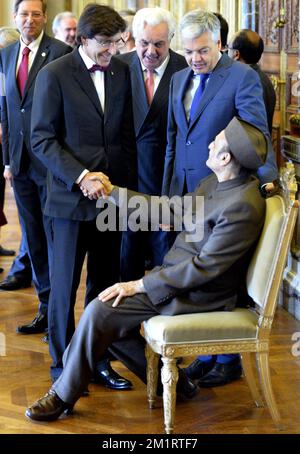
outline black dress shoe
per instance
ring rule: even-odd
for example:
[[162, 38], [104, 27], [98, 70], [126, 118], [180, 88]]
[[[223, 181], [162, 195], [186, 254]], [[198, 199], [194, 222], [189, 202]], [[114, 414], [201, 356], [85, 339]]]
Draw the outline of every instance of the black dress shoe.
[[[194, 384], [187, 376], [184, 370], [185, 369], [182, 369], [178, 368], [178, 374], [179, 374], [177, 383], [176, 390], [178, 396], [190, 399], [194, 397], [198, 390], [197, 389], [197, 385]], [[162, 396], [163, 392], [163, 386], [160, 380], [159, 381], [157, 391], [157, 396]]]
[[185, 369], [179, 369], [179, 376], [176, 389], [178, 395], [182, 396], [189, 399], [193, 398], [196, 395], [197, 391], [197, 385], [194, 384], [188, 377], [184, 370]]
[[216, 363], [212, 369], [198, 382], [198, 386], [207, 388], [212, 387], [221, 386], [229, 383], [240, 378], [242, 374], [242, 369], [239, 357], [228, 363], [224, 364]]
[[48, 326], [47, 318], [47, 314], [38, 314], [33, 320], [31, 323], [17, 327], [16, 331], [18, 332], [16, 333], [27, 334], [31, 334], [42, 333], [46, 331]]
[[3, 248], [0, 244], [0, 256], [13, 256], [15, 255], [15, 251], [14, 250], [10, 250]]
[[204, 377], [214, 366], [216, 361], [216, 356], [213, 356], [211, 360], [209, 361], [203, 361], [197, 358], [186, 368], [183, 369], [188, 377], [193, 380], [200, 379]]
[[130, 389], [133, 387], [132, 382], [121, 376], [115, 371], [111, 367], [109, 360], [104, 361], [106, 362], [102, 361], [96, 365], [96, 371], [91, 381], [94, 383], [102, 384], [111, 389], [122, 390]]
[[62, 401], [59, 397], [54, 390], [50, 389], [48, 393], [43, 397], [35, 402], [31, 407], [27, 408], [25, 415], [30, 419], [34, 421], [53, 421], [58, 419], [63, 413], [68, 414], [72, 413], [73, 406]]
[[31, 286], [31, 281], [26, 281], [19, 279], [14, 276], [9, 276], [1, 282], [0, 283], [0, 290], [10, 291], [17, 290], [23, 288], [27, 288]]

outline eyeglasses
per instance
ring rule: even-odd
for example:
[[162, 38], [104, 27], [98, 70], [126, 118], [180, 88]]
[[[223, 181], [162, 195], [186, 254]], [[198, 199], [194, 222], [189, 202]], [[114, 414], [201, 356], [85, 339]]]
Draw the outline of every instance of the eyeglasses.
[[112, 46], [116, 46], [117, 49], [123, 48], [125, 46], [125, 42], [122, 37], [117, 40], [114, 41], [110, 40], [99, 40], [95, 37], [92, 38], [98, 43], [99, 47], [100, 46], [103, 48], [109, 48]]
[[43, 15], [45, 14], [38, 12], [34, 12], [30, 13], [26, 12], [21, 12], [23, 13], [18, 13], [18, 16], [23, 19], [27, 19], [28, 17], [32, 17], [34, 19], [39, 19], [45, 16]]

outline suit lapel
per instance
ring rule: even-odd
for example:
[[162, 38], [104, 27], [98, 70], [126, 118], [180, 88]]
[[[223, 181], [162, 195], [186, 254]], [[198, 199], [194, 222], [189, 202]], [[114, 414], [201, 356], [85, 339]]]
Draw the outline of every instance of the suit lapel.
[[25, 87], [24, 93], [22, 102], [25, 99], [27, 94], [35, 80], [40, 69], [47, 63], [49, 58], [49, 54], [51, 50], [51, 42], [48, 36], [44, 34], [31, 67]]
[[226, 61], [228, 57], [223, 55], [214, 71], [212, 73], [210, 77], [204, 92], [203, 94], [193, 121], [189, 124], [189, 129], [193, 127], [193, 126], [198, 120], [200, 116], [215, 95], [220, 91], [222, 86], [227, 78], [229, 74], [228, 69], [231, 65], [230, 66], [230, 61]]
[[146, 95], [144, 79], [142, 70], [140, 62], [137, 54], [135, 54], [130, 65], [131, 78], [132, 90], [133, 110], [134, 114], [135, 132], [137, 136], [144, 122], [149, 110], [149, 107]]
[[[75, 49], [72, 53], [73, 60], [74, 64], [72, 69], [74, 78], [76, 79], [79, 84], [81, 88], [86, 94], [97, 110], [100, 115], [103, 116], [103, 110], [102, 110], [98, 95], [91, 77], [77, 49]], [[107, 96], [104, 97], [107, 98]]]
[[113, 107], [115, 100], [115, 92], [116, 82], [115, 77], [116, 79], [117, 75], [113, 68], [113, 64], [109, 70], [105, 72], [105, 99], [104, 120], [105, 120], [110, 117], [113, 117]]
[[[179, 90], [178, 97], [180, 101], [177, 105], [179, 110], [178, 113], [180, 119], [185, 123], [186, 127], [188, 127], [188, 123], [186, 115], [185, 107], [184, 102], [185, 96], [190, 84], [191, 78], [193, 75], [193, 71], [190, 69], [188, 67], [183, 76], [183, 80]], [[176, 92], [175, 94], [172, 96], [176, 96]]]
[[12, 92], [14, 93], [17, 104], [19, 104], [21, 100], [21, 98], [16, 78], [16, 69], [20, 46], [19, 42], [12, 47], [12, 52], [10, 57], [9, 57], [13, 64], [9, 64], [8, 66], [8, 70], [7, 79], [12, 86], [13, 88]]
[[173, 67], [173, 60], [172, 53], [170, 53], [170, 58], [166, 68], [155, 93], [152, 103], [149, 110], [149, 115], [151, 112], [151, 115], [155, 113], [155, 111], [160, 110], [160, 106], [166, 102], [167, 104], [168, 102], [170, 85], [170, 81], [172, 76], [175, 71]]

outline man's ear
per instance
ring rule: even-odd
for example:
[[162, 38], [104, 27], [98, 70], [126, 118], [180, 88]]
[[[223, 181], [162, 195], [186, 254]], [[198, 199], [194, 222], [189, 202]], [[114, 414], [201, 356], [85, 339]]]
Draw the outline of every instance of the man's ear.
[[129, 40], [130, 36], [130, 32], [129, 31], [125, 31], [122, 33], [122, 37], [125, 42], [127, 42]]
[[219, 155], [219, 157], [220, 165], [225, 167], [226, 166], [231, 162], [232, 158], [231, 153], [228, 151], [221, 151]]
[[240, 59], [240, 51], [235, 49], [234, 48], [234, 53], [235, 53], [233, 57], [233, 58], [235, 61], [239, 61]]

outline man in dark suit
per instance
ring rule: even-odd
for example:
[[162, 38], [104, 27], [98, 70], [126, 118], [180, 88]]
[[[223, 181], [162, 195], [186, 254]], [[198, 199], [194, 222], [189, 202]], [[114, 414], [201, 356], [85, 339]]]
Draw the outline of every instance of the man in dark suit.
[[[21, 239], [19, 252], [16, 258], [15, 258], [7, 276], [4, 280], [0, 282], [0, 290], [16, 290], [22, 288], [31, 286], [32, 275], [30, 259], [27, 250], [25, 238], [25, 231], [21, 224]], [[10, 44], [14, 43], [20, 39], [20, 34], [15, 28], [9, 27], [0, 27], [0, 48], [6, 47]], [[0, 177], [0, 205], [3, 209], [5, 186], [5, 179], [3, 175], [4, 168], [3, 164], [2, 147], [1, 143], [2, 141], [2, 137], [1, 122], [0, 124], [0, 170], [2, 173]]]
[[[199, 185], [193, 196], [204, 197], [204, 216], [200, 218], [195, 202], [193, 211], [194, 227], [202, 225], [204, 235], [189, 237], [188, 230], [183, 230], [177, 237], [173, 246], [166, 256], [161, 267], [156, 267], [142, 279], [125, 283], [118, 283], [100, 293], [99, 297], [87, 307], [82, 316], [78, 327], [64, 355], [64, 372], [46, 395], [27, 409], [26, 416], [32, 420], [50, 421], [56, 419], [64, 412], [69, 412], [86, 386], [93, 371], [93, 364], [101, 354], [111, 343], [129, 333], [142, 322], [158, 314], [170, 315], [206, 312], [217, 310], [231, 311], [236, 305], [240, 286], [244, 279], [253, 248], [264, 222], [265, 212], [265, 202], [259, 191], [259, 182], [250, 174], [264, 162], [267, 149], [267, 142], [261, 131], [254, 126], [235, 117], [210, 145], [207, 164], [215, 174], [210, 176]], [[151, 222], [161, 222], [161, 216], [154, 215], [159, 212], [151, 208], [158, 202], [145, 195], [113, 187], [109, 182], [104, 185], [107, 193], [122, 207], [122, 199], [126, 207], [131, 196], [140, 196], [146, 203], [147, 208], [141, 214], [144, 221], [150, 218], [147, 212], [151, 211]], [[141, 379], [146, 380], [146, 361], [143, 355], [145, 342], [141, 335], [136, 340], [132, 358], [140, 350], [141, 356], [138, 374]], [[176, 390], [191, 398], [195, 393], [196, 386], [189, 382], [181, 369]], [[174, 203], [165, 199], [163, 209], [170, 210]]]
[[[51, 61], [71, 51], [68, 46], [46, 35], [43, 30], [47, 20], [46, 11], [46, 2], [41, 0], [16, 0], [14, 4], [14, 17], [15, 23], [21, 34], [20, 41], [5, 48], [0, 51], [0, 72], [4, 74], [6, 93], [1, 98], [1, 120], [3, 135], [2, 144], [5, 169], [4, 174], [7, 181], [12, 181], [21, 224], [25, 231], [27, 246], [33, 271], [33, 279], [40, 303], [38, 314], [31, 323], [18, 327], [18, 333], [28, 334], [43, 332], [47, 327], [47, 312], [50, 287], [49, 278], [48, 255], [46, 235], [50, 235], [50, 221], [44, 217], [42, 212], [46, 197], [46, 186], [45, 182], [46, 170], [37, 158], [33, 155], [30, 142], [30, 129], [33, 95], [36, 77], [40, 69]], [[46, 87], [41, 87], [44, 92]], [[45, 103], [42, 108], [47, 108]]]
[[228, 46], [228, 56], [236, 61], [247, 64], [256, 71], [260, 79], [263, 91], [263, 97], [267, 115], [269, 132], [272, 134], [272, 124], [276, 101], [276, 93], [268, 75], [261, 70], [258, 64], [264, 51], [264, 44], [262, 39], [258, 33], [249, 29], [242, 29], [235, 34], [231, 39]]
[[[35, 157], [41, 161], [49, 171], [48, 190], [45, 212], [52, 219], [53, 237], [53, 255], [49, 309], [49, 345], [52, 358], [51, 375], [53, 380], [57, 379], [62, 370], [62, 355], [71, 338], [75, 327], [74, 316], [74, 307], [84, 259], [87, 252], [87, 285], [85, 303], [89, 303], [104, 288], [119, 280], [120, 236], [119, 231], [101, 231], [97, 229], [96, 218], [99, 211], [96, 206], [96, 200], [101, 191], [102, 185], [98, 178], [101, 170], [121, 185], [136, 186], [136, 150], [133, 123], [130, 77], [128, 66], [113, 56], [119, 47], [124, 44], [121, 35], [126, 25], [123, 19], [110, 7], [92, 4], [85, 8], [79, 20], [77, 30], [78, 49], [45, 67], [37, 78], [32, 118], [32, 146]], [[96, 379], [115, 389], [131, 388], [130, 382], [114, 374], [107, 360], [103, 359], [102, 363], [97, 366]], [[87, 190], [94, 200], [84, 198], [80, 188]]]
[[[168, 128], [168, 139], [162, 192], [170, 197], [174, 195], [182, 195], [193, 190], [200, 181], [212, 172], [206, 165], [208, 145], [213, 139], [228, 123], [236, 115], [260, 128], [268, 138], [269, 149], [266, 164], [257, 171], [261, 184], [273, 186], [273, 181], [277, 179], [277, 168], [268, 129], [265, 109], [259, 77], [250, 67], [233, 61], [225, 53], [221, 54], [220, 23], [214, 14], [199, 9], [188, 13], [182, 18], [180, 29], [186, 60], [190, 67], [175, 74], [172, 79], [169, 105]], [[202, 357], [192, 364], [187, 373], [200, 379], [214, 367], [218, 368], [210, 385], [226, 383], [240, 376], [241, 372], [239, 357], [232, 355], [221, 355], [217, 357]]]
[[[133, 98], [133, 110], [135, 131], [137, 146], [138, 176], [138, 190], [143, 193], [161, 196], [161, 191], [165, 156], [167, 133], [167, 120], [168, 102], [170, 81], [173, 74], [187, 66], [184, 57], [170, 50], [170, 43], [175, 31], [176, 25], [175, 20], [169, 11], [159, 8], [144, 8], [137, 12], [133, 21], [133, 32], [136, 44], [136, 51], [130, 52], [118, 57], [129, 65]], [[168, 236], [165, 232], [138, 231], [134, 232], [130, 230], [123, 233], [121, 259], [121, 277], [124, 281], [141, 278], [144, 274], [146, 254], [149, 250], [153, 266], [161, 265], [163, 259], [169, 248]], [[153, 83], [153, 91], [150, 101], [147, 97], [147, 80], [149, 71], [152, 71]]]

